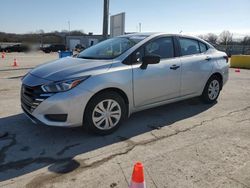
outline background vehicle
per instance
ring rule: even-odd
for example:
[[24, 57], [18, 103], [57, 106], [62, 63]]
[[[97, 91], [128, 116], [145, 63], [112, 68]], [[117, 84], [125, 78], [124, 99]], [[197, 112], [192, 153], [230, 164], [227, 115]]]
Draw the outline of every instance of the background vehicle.
[[51, 45], [50, 45], [46, 47], [42, 48], [42, 51], [46, 52], [44, 53], [56, 52], [61, 51], [65, 51], [66, 49], [65, 45], [59, 44], [53, 44]]
[[212, 103], [216, 101], [224, 84], [228, 79], [228, 58], [225, 53], [217, 50], [208, 43], [200, 39], [192, 37], [180, 35], [158, 34], [145, 34], [139, 33], [112, 38], [86, 49], [77, 56], [77, 58], [68, 57], [37, 67], [24, 77], [22, 81], [21, 101], [24, 112], [35, 122], [39, 122], [47, 125], [69, 127], [84, 125], [87, 129], [100, 134], [108, 134], [117, 129], [123, 120], [133, 113], [142, 110], [193, 97], [200, 96], [205, 103]]
[[28, 52], [29, 51], [29, 47], [23, 44], [17, 44], [15, 45], [6, 47], [2, 49], [2, 51], [9, 52]]
[[75, 47], [75, 51], [80, 52], [84, 50], [85, 49], [86, 49], [83, 45], [79, 44], [78, 43]]

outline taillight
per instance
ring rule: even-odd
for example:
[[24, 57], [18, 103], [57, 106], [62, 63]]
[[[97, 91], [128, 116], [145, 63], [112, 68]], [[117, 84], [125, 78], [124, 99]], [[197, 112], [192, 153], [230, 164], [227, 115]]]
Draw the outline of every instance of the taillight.
[[223, 56], [223, 57], [226, 61], [227, 64], [229, 59], [228, 56]]

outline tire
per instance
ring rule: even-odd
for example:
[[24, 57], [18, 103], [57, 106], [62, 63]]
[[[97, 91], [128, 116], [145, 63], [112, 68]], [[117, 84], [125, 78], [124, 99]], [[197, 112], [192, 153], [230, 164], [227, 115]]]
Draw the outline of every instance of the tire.
[[211, 104], [215, 102], [219, 96], [221, 88], [222, 88], [222, 80], [217, 76], [214, 76], [210, 77], [206, 84], [206, 85], [201, 96], [201, 98], [204, 103]]
[[[127, 109], [126, 104], [124, 100], [118, 93], [110, 91], [108, 91], [96, 95], [89, 101], [85, 110], [83, 121], [83, 127], [87, 129], [87, 131], [88, 131], [101, 135], [105, 135], [110, 134], [119, 128], [119, 127], [124, 119], [125, 120], [127, 116]], [[109, 109], [108, 107], [109, 104]]]

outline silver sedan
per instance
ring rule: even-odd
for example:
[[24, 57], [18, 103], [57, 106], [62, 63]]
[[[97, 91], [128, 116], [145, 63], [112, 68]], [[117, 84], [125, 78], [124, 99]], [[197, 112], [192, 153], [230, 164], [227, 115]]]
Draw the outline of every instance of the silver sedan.
[[83, 126], [90, 130], [100, 134], [109, 134], [118, 128], [124, 119], [134, 112], [198, 96], [206, 103], [212, 103], [216, 101], [219, 95], [221, 90], [228, 79], [228, 58], [226, 54], [217, 50], [210, 44], [198, 38], [188, 36], [159, 33], [138, 33], [113, 38], [106, 40], [83, 51], [76, 57], [67, 57], [39, 66], [28, 73], [22, 80], [21, 103], [23, 109], [25, 113], [33, 122], [53, 126], [72, 127], [79, 126]]

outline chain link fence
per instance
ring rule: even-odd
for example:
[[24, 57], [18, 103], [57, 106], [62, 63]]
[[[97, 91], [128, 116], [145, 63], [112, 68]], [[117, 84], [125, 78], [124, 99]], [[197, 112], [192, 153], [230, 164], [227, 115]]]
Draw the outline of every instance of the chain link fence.
[[235, 55], [250, 55], [250, 45], [237, 45], [239, 44], [222, 45], [214, 44], [213, 46], [217, 49], [221, 51], [227, 52], [228, 56]]

